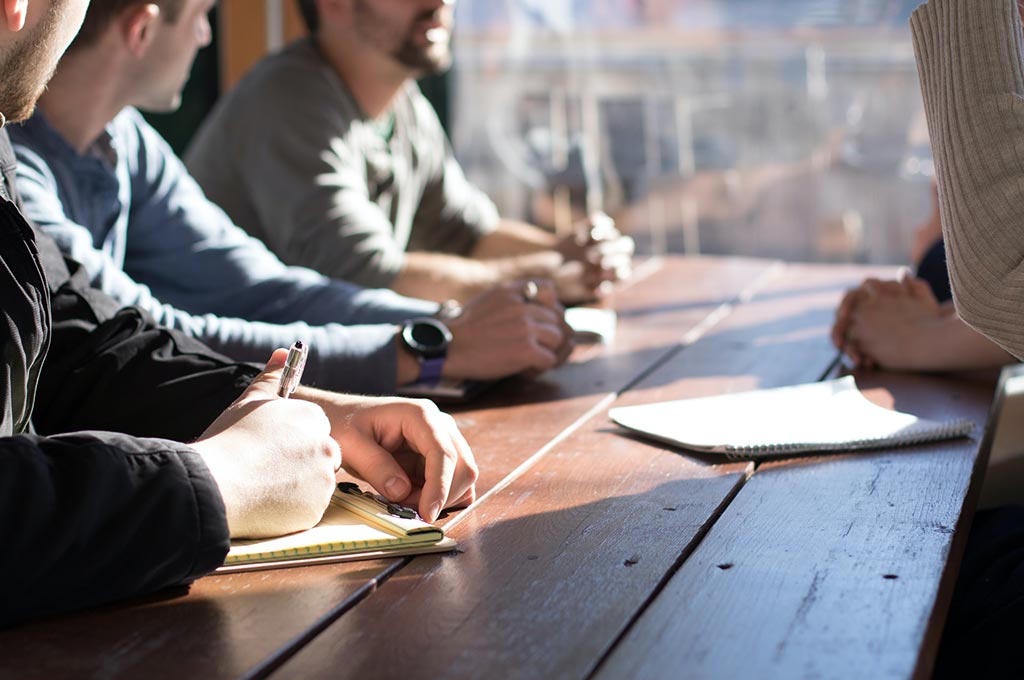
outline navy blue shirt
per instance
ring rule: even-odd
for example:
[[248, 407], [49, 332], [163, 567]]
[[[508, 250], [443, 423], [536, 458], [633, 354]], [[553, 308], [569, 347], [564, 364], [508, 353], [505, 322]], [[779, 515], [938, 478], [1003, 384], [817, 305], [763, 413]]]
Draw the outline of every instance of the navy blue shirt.
[[323, 276], [305, 268], [286, 266], [259, 241], [235, 225], [221, 209], [209, 201], [167, 144], [136, 110], [127, 108], [107, 126], [105, 134], [81, 155], [46, 122], [41, 112], [11, 134], [19, 160], [17, 179], [26, 215], [57, 241], [64, 253], [85, 265], [94, 285], [124, 305], [137, 305], [151, 314], [158, 323], [183, 331], [236, 360], [265, 362], [273, 350], [300, 339], [312, 346], [306, 374], [311, 385], [356, 392], [385, 393], [394, 391], [396, 374], [395, 323], [438, 311], [435, 303], [407, 298], [385, 290], [371, 290]]

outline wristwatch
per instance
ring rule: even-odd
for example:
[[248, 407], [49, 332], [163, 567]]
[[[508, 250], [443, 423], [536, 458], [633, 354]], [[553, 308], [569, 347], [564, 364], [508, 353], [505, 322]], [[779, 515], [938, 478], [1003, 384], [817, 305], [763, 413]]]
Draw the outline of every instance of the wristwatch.
[[417, 382], [435, 384], [440, 380], [449, 345], [452, 339], [452, 333], [443, 322], [437, 319], [429, 317], [420, 317], [406, 322], [403, 326], [401, 336], [404, 344], [420, 362], [420, 374]]

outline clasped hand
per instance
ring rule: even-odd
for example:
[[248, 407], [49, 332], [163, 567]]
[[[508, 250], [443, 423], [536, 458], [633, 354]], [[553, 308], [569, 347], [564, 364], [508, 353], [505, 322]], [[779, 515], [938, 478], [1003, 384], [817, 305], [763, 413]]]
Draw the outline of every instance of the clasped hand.
[[599, 297], [605, 285], [628, 278], [631, 273], [631, 263], [635, 248], [634, 240], [618, 231], [613, 220], [604, 213], [596, 213], [575, 228], [574, 233], [562, 239], [556, 248], [565, 261], [554, 274], [560, 300], [570, 304], [591, 301]]
[[837, 310], [831, 334], [832, 343], [847, 355], [857, 367], [869, 368], [880, 367], [892, 370], [919, 370], [917, 355], [935, 332], [935, 324], [953, 311], [940, 304], [925, 281], [909, 277], [898, 281], [866, 280], [858, 287], [847, 292]]

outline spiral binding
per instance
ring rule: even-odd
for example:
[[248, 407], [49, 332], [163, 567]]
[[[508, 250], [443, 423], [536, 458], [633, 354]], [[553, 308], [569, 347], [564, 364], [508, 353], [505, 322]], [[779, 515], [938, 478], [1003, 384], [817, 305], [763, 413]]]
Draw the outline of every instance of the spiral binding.
[[912, 427], [899, 435], [826, 443], [787, 443], [740, 445], [724, 445], [722, 452], [729, 460], [738, 460], [750, 458], [769, 458], [777, 455], [822, 452], [848, 451], [883, 448], [889, 446], [908, 446], [922, 443], [967, 436], [974, 430], [974, 423], [967, 419], [962, 418], [944, 423], [937, 428], [934, 423], [919, 423], [917, 428]]

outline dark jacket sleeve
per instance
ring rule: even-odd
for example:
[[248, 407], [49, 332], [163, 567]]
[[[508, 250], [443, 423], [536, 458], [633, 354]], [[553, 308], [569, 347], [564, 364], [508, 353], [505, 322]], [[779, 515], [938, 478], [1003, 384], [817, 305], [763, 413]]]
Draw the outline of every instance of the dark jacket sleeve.
[[[53, 437], [26, 435], [0, 437], [0, 584], [0, 626], [45, 614], [67, 611], [188, 582], [220, 565], [228, 547], [228, 530], [220, 491], [198, 454], [183, 444], [110, 432], [85, 432]], [[137, 310], [120, 309], [100, 292], [91, 289], [74, 264], [67, 265], [50, 239], [32, 235], [10, 201], [0, 201], [0, 341], [6, 365], [0, 376], [0, 433], [17, 435], [32, 426], [46, 433], [101, 429], [186, 441], [195, 437], [242, 391], [257, 369], [232, 363], [198, 345], [156, 327]], [[12, 168], [6, 137], [0, 130], [0, 173], [9, 181]], [[0, 196], [17, 199], [7, 182], [0, 180]], [[44, 283], [35, 259], [37, 252], [50, 280]], [[50, 312], [52, 306], [53, 334], [47, 334]]]
[[194, 440], [237, 397], [258, 373], [257, 367], [228, 360], [182, 333], [157, 326], [145, 313], [134, 307], [122, 308], [102, 292], [89, 286], [86, 270], [72, 260], [65, 260], [52, 240], [37, 231], [40, 255], [50, 288], [52, 317], [52, 338], [49, 352], [40, 378], [33, 421], [38, 433], [52, 434], [82, 430], [108, 430], [146, 437], [156, 437], [185, 441]]
[[0, 599], [0, 627], [39, 616], [83, 608], [188, 582], [221, 565], [228, 548], [228, 533], [224, 510], [217, 486], [198, 454], [183, 445], [164, 440], [136, 438], [109, 433], [82, 433], [48, 438], [28, 435], [0, 438], [0, 568], [5, 594]]

